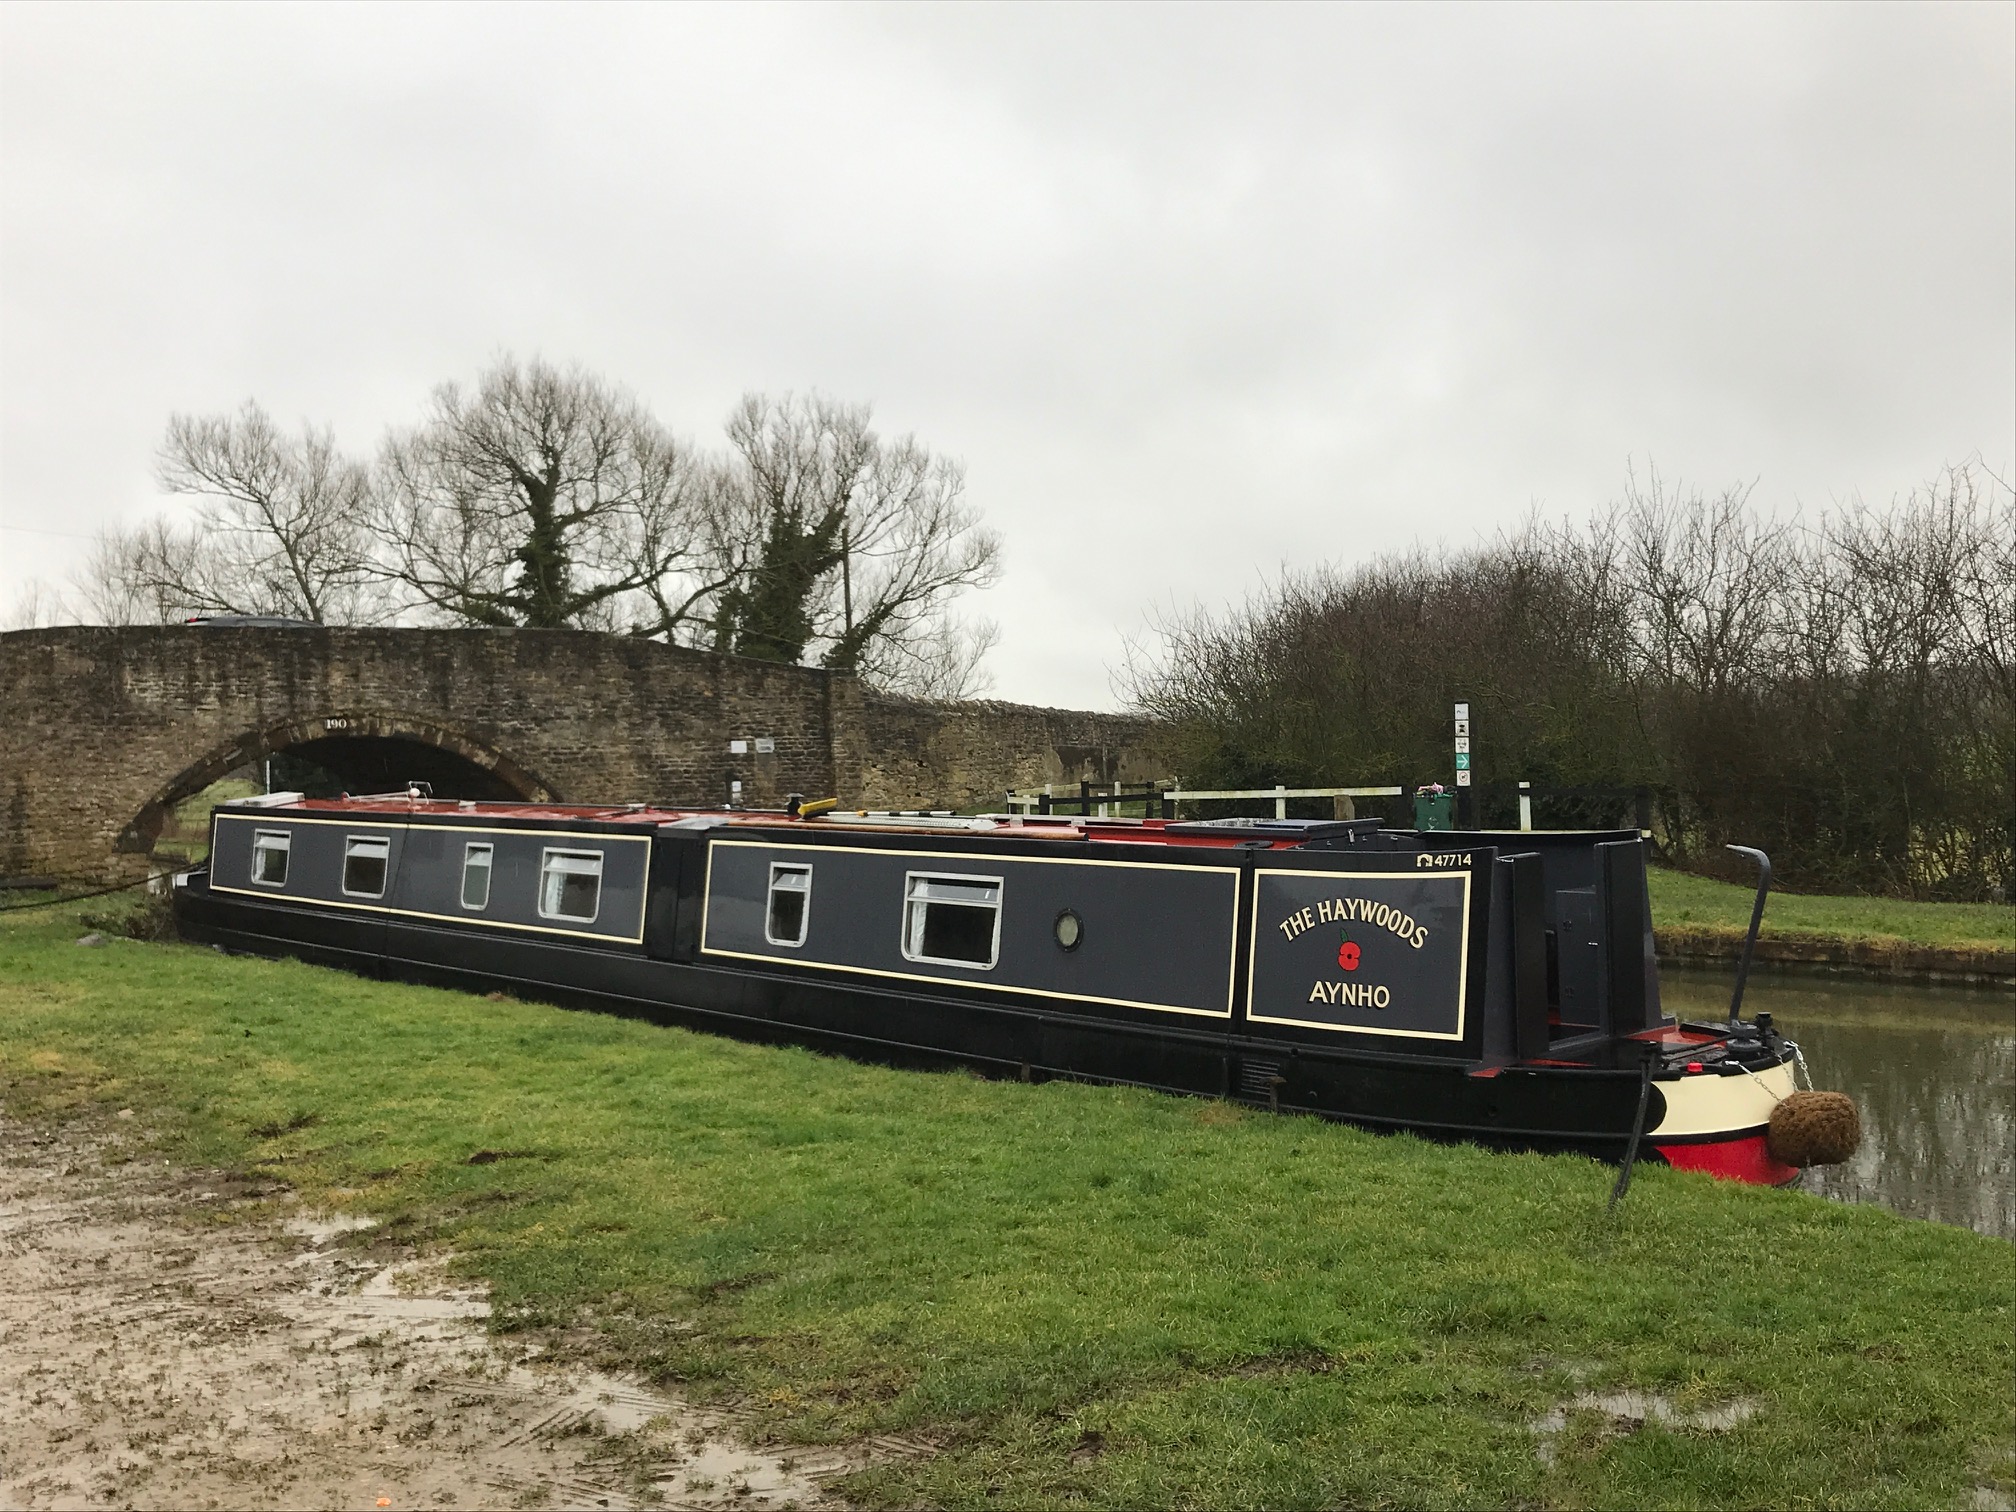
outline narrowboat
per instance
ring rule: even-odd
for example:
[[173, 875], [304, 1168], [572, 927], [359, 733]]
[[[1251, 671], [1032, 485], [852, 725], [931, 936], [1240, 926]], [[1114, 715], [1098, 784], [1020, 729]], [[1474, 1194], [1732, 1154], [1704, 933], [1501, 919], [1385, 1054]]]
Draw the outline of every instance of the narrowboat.
[[1816, 1156], [1774, 1137], [1774, 1117], [1797, 1090], [1799, 1051], [1768, 1019], [1676, 1023], [1661, 1010], [1641, 836], [1635, 832], [1409, 832], [1370, 820], [1148, 820], [837, 812], [828, 801], [769, 811], [437, 801], [419, 784], [400, 794], [320, 800], [285, 793], [226, 802], [213, 812], [208, 867], [179, 878], [173, 901], [183, 937], [237, 951], [289, 955], [364, 972], [555, 1001], [908, 1066], [964, 1065], [993, 1075], [1125, 1083], [1496, 1146], [1651, 1160], [1745, 1181], [1784, 1184]]

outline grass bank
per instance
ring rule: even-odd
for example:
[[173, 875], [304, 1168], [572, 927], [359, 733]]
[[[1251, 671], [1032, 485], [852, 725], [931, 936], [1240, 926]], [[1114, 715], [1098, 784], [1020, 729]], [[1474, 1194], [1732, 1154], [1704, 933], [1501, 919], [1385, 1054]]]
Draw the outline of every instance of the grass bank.
[[[2016, 906], [1999, 904], [1923, 902], [1876, 897], [1808, 896], [1773, 891], [1767, 906], [1762, 935], [1823, 935], [1849, 939], [1893, 940], [1924, 945], [2009, 948], [2016, 943]], [[1744, 932], [1748, 926], [1755, 889], [1655, 867], [1648, 872], [1655, 926], [1688, 926]]]
[[[2016, 978], [2016, 907], [2001, 904], [1923, 902], [1873, 897], [1811, 896], [1773, 892], [1759, 937], [1758, 960], [1766, 964], [1845, 970], [1879, 977], [2008, 981]], [[1649, 876], [1654, 921], [1661, 958], [1710, 962], [1730, 960], [1739, 955], [1754, 899], [1753, 889], [1654, 867]]]
[[[57, 1118], [132, 1106], [170, 1160], [259, 1171], [316, 1202], [376, 1215], [413, 1240], [449, 1246], [493, 1286], [502, 1325], [566, 1327], [608, 1361], [752, 1405], [768, 1433], [797, 1442], [901, 1431], [938, 1442], [938, 1455], [863, 1472], [844, 1489], [867, 1504], [963, 1506], [1950, 1506], [2009, 1484], [2015, 1269], [2008, 1244], [1863, 1208], [1646, 1169], [1618, 1215], [1603, 1212], [1611, 1173], [1583, 1159], [1500, 1156], [1128, 1090], [897, 1072], [536, 1005], [368, 981], [314, 968], [120, 940], [82, 949], [69, 912], [0, 915], [0, 1093], [10, 1118]], [[1623, 1390], [1661, 1395], [1676, 1416], [1632, 1427], [1598, 1400]]]

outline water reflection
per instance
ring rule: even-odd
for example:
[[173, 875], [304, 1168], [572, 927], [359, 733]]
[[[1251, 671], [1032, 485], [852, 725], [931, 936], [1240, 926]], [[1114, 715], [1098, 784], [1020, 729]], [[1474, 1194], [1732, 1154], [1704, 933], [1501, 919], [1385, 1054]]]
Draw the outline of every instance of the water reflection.
[[[1890, 986], [1829, 977], [1771, 974], [1751, 977], [1743, 1012], [1771, 1011], [1780, 1029], [1800, 1043], [1817, 1087], [1849, 1092], [1861, 1107], [1863, 1147], [1848, 1165], [1810, 1170], [1800, 1180], [1805, 1189], [1849, 1201], [1878, 1203], [1904, 1215], [1960, 1225], [2016, 1241], [2016, 998], [2008, 990]], [[1666, 1011], [1688, 1018], [1725, 1018], [1733, 974], [1666, 969], [1660, 974]]]

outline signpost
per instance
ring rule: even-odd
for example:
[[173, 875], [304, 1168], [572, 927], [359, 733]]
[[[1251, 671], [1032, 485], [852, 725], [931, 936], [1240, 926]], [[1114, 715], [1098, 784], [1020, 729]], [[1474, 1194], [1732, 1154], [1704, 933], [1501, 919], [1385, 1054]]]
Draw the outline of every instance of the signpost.
[[1458, 805], [1457, 826], [1464, 829], [1476, 829], [1475, 800], [1472, 785], [1472, 748], [1470, 704], [1466, 701], [1454, 703], [1454, 755]]

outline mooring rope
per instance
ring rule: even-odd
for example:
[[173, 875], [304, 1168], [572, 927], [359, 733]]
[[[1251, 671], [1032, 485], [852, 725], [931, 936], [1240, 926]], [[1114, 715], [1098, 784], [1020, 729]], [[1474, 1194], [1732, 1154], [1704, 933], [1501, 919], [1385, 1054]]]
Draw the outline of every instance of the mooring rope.
[[11, 904], [0, 906], [1, 913], [59, 906], [105, 896], [143, 886], [199, 869], [208, 862], [193, 862], [181, 867], [128, 882], [68, 896], [42, 900], [37, 902]]

